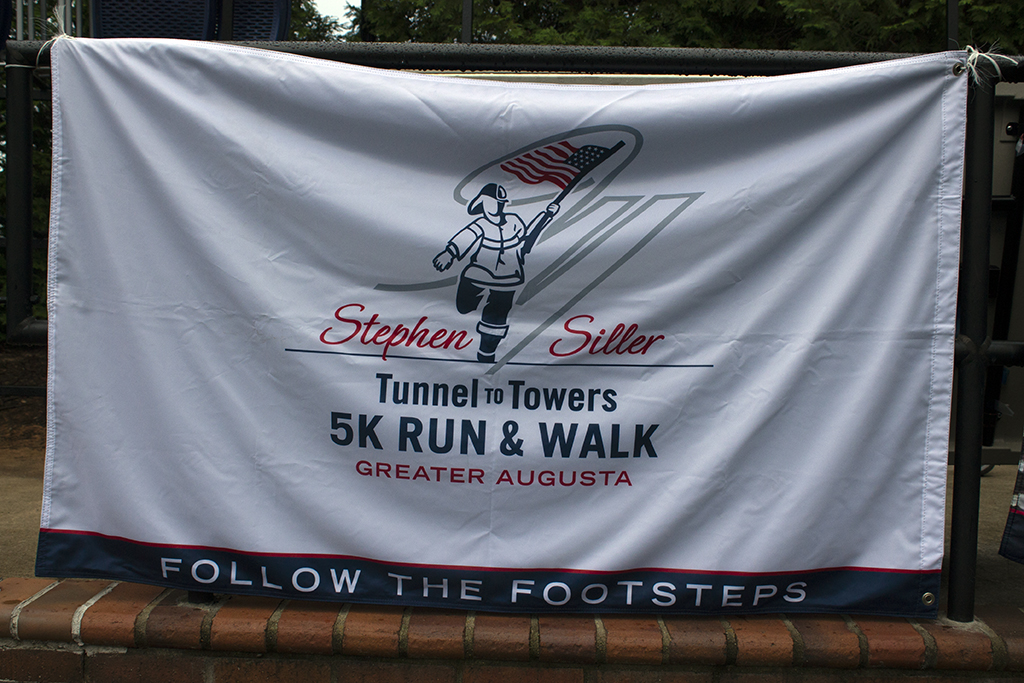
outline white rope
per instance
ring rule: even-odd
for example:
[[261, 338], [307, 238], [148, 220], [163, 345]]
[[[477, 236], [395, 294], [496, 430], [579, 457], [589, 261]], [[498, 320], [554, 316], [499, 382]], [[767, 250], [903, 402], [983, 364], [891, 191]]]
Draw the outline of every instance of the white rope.
[[72, 37], [65, 34], [59, 34], [50, 38], [44, 43], [36, 54], [36, 63], [35, 68], [39, 68], [40, 64], [41, 58], [58, 40], [71, 38]]
[[978, 64], [981, 60], [985, 60], [994, 68], [999, 80], [1002, 80], [1002, 74], [998, 59], [1002, 60], [1014, 66], [1018, 66], [1018, 61], [1014, 59], [998, 53], [991, 51], [984, 53], [980, 52], [971, 46], [966, 46], [965, 50], [967, 54], [966, 68], [974, 84], [979, 84], [982, 79], [978, 72]]
[[75, 37], [66, 32], [66, 25], [65, 21], [66, 11], [66, 0], [59, 0], [53, 10], [53, 18], [57, 28], [56, 33], [47, 40], [44, 43], [36, 55], [36, 68], [40, 67], [40, 58], [44, 54], [60, 39], [71, 38]]
[[53, 16], [57, 29], [56, 36], [66, 35], [65, 15], [66, 11], [66, 0], [58, 0], [53, 10]]

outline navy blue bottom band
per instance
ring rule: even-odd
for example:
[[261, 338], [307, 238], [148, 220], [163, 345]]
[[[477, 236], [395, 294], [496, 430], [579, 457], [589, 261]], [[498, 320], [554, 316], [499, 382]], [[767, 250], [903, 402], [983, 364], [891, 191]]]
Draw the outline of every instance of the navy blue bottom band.
[[39, 539], [36, 569], [37, 576], [106, 578], [197, 591], [324, 601], [454, 608], [481, 611], [545, 613], [552, 612], [703, 614], [793, 613], [849, 613], [925, 618], [936, 618], [941, 573], [852, 569], [846, 568], [770, 574], [731, 574], [643, 569], [618, 572], [581, 572], [568, 570], [492, 569], [406, 565], [343, 557], [262, 555], [219, 549], [152, 545], [94, 534], [42, 530]]

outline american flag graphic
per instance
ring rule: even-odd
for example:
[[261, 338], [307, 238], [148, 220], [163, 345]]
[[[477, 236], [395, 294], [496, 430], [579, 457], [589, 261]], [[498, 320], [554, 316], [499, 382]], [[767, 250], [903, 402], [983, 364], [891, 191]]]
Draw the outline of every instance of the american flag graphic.
[[500, 165], [501, 169], [514, 175], [522, 181], [529, 184], [538, 184], [544, 182], [553, 183], [563, 190], [579, 175], [584, 174], [599, 164], [618, 148], [607, 148], [595, 145], [587, 145], [577, 148], [567, 141], [562, 141], [532, 150]]

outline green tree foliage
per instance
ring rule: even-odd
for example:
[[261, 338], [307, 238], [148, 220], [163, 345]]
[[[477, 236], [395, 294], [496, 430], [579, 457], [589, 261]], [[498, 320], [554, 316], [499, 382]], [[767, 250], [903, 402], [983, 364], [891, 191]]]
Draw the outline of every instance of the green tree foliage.
[[[931, 52], [946, 49], [946, 0], [567, 0], [559, 3], [548, 0], [474, 0], [473, 41], [491, 43], [606, 45], [910, 52]], [[351, 12], [348, 38], [404, 42], [454, 42], [461, 32], [462, 0], [364, 0], [362, 9]], [[1024, 52], [1024, 7], [1002, 0], [961, 0], [959, 42], [986, 49], [996, 46], [1009, 55]]]
[[339, 39], [342, 28], [341, 23], [330, 17], [325, 17], [318, 12], [313, 0], [292, 0], [290, 33], [289, 40], [298, 41], [329, 41]]
[[575, 0], [550, 6], [536, 0], [524, 4], [501, 0], [475, 10], [474, 31], [482, 42], [627, 46], [646, 46], [745, 47], [784, 48], [793, 30], [777, 3], [765, 3], [759, 0], [739, 0], [624, 2], [613, 0]]
[[[965, 25], [960, 26], [960, 45], [972, 44], [981, 47], [995, 46], [1004, 54], [1024, 55], [1024, 6], [1019, 1], [1009, 2], [993, 2], [989, 0], [967, 0], [965, 10], [961, 10], [962, 21]], [[966, 21], [962, 18], [966, 14]]]

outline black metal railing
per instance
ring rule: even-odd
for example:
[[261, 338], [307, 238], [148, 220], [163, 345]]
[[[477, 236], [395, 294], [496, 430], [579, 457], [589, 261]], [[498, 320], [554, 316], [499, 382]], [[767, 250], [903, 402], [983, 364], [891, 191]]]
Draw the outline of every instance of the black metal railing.
[[[956, 359], [957, 380], [951, 544], [948, 580], [948, 617], [957, 621], [973, 621], [986, 375], [990, 366], [1024, 366], [1024, 343], [988, 338], [989, 251], [992, 187], [995, 81], [1024, 81], [1024, 67], [1006, 65], [999, 76], [993, 67], [980, 62], [969, 95]], [[865, 53], [833, 53], [665, 48], [631, 48], [457, 44], [315, 43], [260, 43], [247, 45], [319, 58], [384, 68], [453, 71], [491, 71], [748, 76], [781, 75], [883, 61], [908, 56], [901, 54]], [[8, 42], [7, 77], [7, 317], [8, 341], [18, 343], [46, 343], [46, 323], [31, 316], [32, 194], [32, 71], [48, 68], [49, 58], [42, 41]]]

